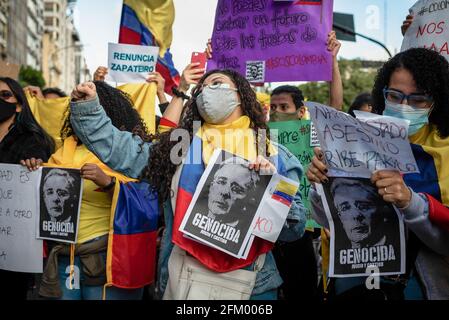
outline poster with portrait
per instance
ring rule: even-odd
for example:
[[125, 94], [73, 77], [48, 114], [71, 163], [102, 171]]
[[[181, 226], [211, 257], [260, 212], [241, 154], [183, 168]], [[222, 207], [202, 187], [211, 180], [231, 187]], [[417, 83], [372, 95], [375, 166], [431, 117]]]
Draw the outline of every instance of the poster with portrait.
[[368, 267], [377, 267], [380, 275], [395, 275], [405, 273], [405, 239], [404, 226], [401, 215], [393, 205], [385, 202], [379, 194], [376, 186], [371, 183], [370, 179], [349, 177], [330, 177], [327, 184], [317, 185], [317, 190], [320, 194], [326, 214], [328, 218], [331, 232], [329, 277], [348, 277], [373, 275]]
[[43, 239], [69, 243], [76, 243], [78, 232], [79, 216], [81, 205], [83, 182], [80, 174], [80, 170], [73, 169], [53, 168], [42, 168], [42, 173], [39, 192], [40, 194], [40, 213], [38, 229], [38, 239]]
[[248, 168], [250, 162], [227, 152], [223, 150], [217, 150], [212, 157], [199, 183], [179, 230], [188, 236], [237, 258], [244, 258], [248, 247], [248, 242], [252, 240], [252, 229], [260, 212], [259, 207], [265, 192], [273, 175], [263, 175]]

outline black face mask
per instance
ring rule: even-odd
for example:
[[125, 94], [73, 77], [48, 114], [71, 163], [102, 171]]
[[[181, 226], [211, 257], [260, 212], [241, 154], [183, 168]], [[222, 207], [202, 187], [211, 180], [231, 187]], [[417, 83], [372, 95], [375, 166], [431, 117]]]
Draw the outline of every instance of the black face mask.
[[2, 99], [0, 99], [0, 123], [1, 123], [12, 117], [16, 112], [16, 104], [7, 102]]

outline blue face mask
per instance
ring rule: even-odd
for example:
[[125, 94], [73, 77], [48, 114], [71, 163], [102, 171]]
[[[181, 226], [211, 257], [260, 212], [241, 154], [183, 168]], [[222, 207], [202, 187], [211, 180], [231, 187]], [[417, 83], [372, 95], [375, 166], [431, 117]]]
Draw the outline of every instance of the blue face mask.
[[423, 127], [429, 123], [429, 114], [430, 108], [420, 109], [422, 108], [414, 108], [408, 105], [402, 104], [397, 104], [393, 103], [388, 100], [385, 100], [385, 109], [382, 115], [394, 117], [410, 121], [409, 132], [409, 136], [413, 135], [419, 131]]

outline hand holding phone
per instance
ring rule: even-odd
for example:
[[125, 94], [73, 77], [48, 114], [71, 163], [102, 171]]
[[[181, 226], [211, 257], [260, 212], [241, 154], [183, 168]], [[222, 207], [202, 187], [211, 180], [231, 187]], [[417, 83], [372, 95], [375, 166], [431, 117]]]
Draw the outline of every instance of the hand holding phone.
[[206, 67], [206, 63], [207, 59], [206, 54], [205, 52], [193, 52], [192, 55], [191, 59], [191, 63], [200, 63], [200, 65], [194, 68], [205, 69]]

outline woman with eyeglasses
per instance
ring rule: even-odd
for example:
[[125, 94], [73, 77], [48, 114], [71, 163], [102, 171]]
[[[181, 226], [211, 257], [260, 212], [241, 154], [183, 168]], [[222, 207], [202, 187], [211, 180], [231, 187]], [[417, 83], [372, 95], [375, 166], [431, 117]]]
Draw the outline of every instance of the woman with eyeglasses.
[[[264, 299], [277, 299], [277, 289], [282, 282], [271, 251], [274, 244], [256, 237], [246, 259], [239, 259], [184, 236], [179, 229], [195, 190], [215, 148], [220, 148], [249, 160], [249, 169], [268, 173], [275, 171], [299, 182], [303, 173], [300, 162], [284, 148], [270, 143], [260, 130], [267, 129], [264, 114], [248, 81], [233, 70], [215, 70], [202, 75], [192, 93], [192, 98], [185, 96], [189, 86], [182, 82], [178, 90], [173, 90], [174, 97], [172, 102], [182, 106], [183, 99], [189, 99], [184, 108], [168, 108], [161, 122], [162, 126], [181, 118], [178, 130], [161, 133], [153, 143], [127, 132], [120, 132], [112, 127], [109, 120], [99, 106], [94, 84], [88, 83], [79, 86], [72, 92], [72, 99], [79, 100], [71, 104], [73, 128], [88, 148], [92, 149], [108, 166], [129, 176], [146, 179], [157, 189], [160, 201], [164, 203], [164, 214], [166, 227], [161, 245], [158, 270], [158, 294], [165, 299], [225, 299], [230, 291], [225, 288], [246, 286], [239, 298]], [[303, 235], [305, 227], [305, 211], [299, 191], [294, 197], [291, 209], [280, 237], [284, 241], [294, 241]], [[181, 290], [180, 269], [185, 265], [182, 261], [193, 261], [196, 266], [195, 270], [201, 269], [204, 276], [218, 278], [202, 284], [217, 283], [201, 290]], [[240, 276], [245, 273], [245, 281], [237, 279], [236, 271]], [[199, 283], [195, 282], [193, 276], [191, 285], [194, 289]], [[108, 133], [99, 136], [99, 131]], [[254, 283], [249, 279], [255, 275]]]
[[[445, 58], [434, 51], [419, 48], [408, 50], [397, 55], [390, 60], [380, 69], [372, 92], [374, 105], [377, 111], [382, 114], [410, 121], [409, 138], [420, 173], [403, 175], [393, 171], [378, 171], [372, 175], [371, 180], [377, 187], [384, 201], [394, 204], [401, 211], [407, 230], [407, 253], [406, 274], [391, 278], [382, 277], [381, 290], [367, 290], [364, 286], [365, 278], [336, 279], [334, 286], [334, 293], [341, 298], [420, 299], [449, 299], [449, 178], [447, 162], [449, 158], [449, 64]], [[312, 164], [308, 169], [307, 176], [310, 181], [316, 183], [327, 183], [327, 170], [322, 151], [316, 148]], [[315, 218], [324, 226], [329, 226], [315, 192], [312, 198]]]
[[[15, 80], [1, 77], [0, 80], [0, 163], [15, 164], [22, 164], [31, 167], [37, 159], [47, 160], [54, 151], [54, 142], [41, 127], [36, 121], [30, 109], [24, 93], [21, 87]], [[0, 270], [0, 293], [1, 299], [22, 300], [26, 299], [29, 282], [31, 278], [30, 274], [12, 272]]]

